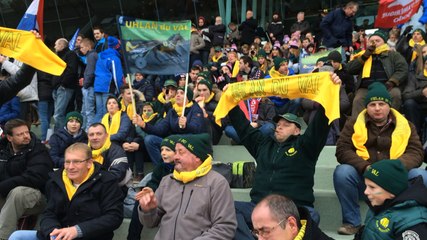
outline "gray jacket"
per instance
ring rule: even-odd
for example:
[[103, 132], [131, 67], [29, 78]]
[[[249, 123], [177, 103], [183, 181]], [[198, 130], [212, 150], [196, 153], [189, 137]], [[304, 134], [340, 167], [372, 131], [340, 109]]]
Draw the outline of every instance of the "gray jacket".
[[186, 184], [174, 179], [171, 174], [164, 177], [155, 193], [158, 204], [157, 208], [149, 212], [144, 212], [138, 207], [140, 220], [144, 226], [151, 227], [159, 226], [160, 228], [156, 235], [155, 240], [176, 239], [216, 239], [220, 240], [233, 239], [237, 225], [233, 199], [228, 183], [224, 177], [218, 173], [211, 170], [209, 173]]

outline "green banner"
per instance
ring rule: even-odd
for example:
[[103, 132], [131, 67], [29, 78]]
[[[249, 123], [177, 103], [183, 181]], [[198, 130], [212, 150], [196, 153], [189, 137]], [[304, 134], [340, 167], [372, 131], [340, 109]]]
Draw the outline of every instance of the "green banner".
[[119, 16], [117, 21], [123, 48], [127, 72], [132, 73], [141, 72], [145, 74], [157, 74], [164, 75], [184, 73], [188, 72], [190, 48], [190, 34], [191, 24], [190, 20], [174, 22], [164, 22], [143, 20], [129, 17]]

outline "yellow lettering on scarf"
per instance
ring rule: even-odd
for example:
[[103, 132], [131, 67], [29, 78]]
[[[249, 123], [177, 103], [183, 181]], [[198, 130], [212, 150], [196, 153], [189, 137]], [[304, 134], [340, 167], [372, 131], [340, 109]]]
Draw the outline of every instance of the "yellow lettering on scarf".
[[28, 31], [19, 30], [0, 27], [0, 54], [16, 59], [37, 69], [60, 77], [66, 66], [66, 63], [48, 48], [41, 39], [37, 39], [34, 34]]
[[218, 125], [222, 124], [220, 120], [226, 116], [231, 109], [238, 105], [239, 101], [245, 100], [250, 98], [254, 98], [274, 96], [293, 99], [298, 98], [306, 98], [317, 102], [325, 108], [325, 113], [328, 118], [330, 123], [335, 119], [340, 118], [339, 105], [339, 92], [340, 86], [332, 82], [330, 78], [329, 72], [322, 72], [320, 73], [315, 73], [305, 74], [276, 78], [256, 80], [247, 81], [230, 84], [227, 90], [222, 95], [214, 114], [216, 118], [216, 122]]

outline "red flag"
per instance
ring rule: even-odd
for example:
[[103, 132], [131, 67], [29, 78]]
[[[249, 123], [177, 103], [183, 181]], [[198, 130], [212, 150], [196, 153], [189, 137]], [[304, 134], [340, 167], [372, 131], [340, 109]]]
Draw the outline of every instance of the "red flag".
[[394, 26], [408, 22], [414, 14], [418, 11], [422, 1], [420, 0], [393, 0], [395, 1], [387, 0], [381, 0], [376, 20], [375, 21], [375, 28], [390, 28]]

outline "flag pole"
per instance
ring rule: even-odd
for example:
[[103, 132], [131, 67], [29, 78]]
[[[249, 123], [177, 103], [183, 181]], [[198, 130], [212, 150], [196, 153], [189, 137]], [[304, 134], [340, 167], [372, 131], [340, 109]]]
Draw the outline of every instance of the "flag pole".
[[134, 115], [137, 115], [136, 108], [135, 100], [134, 97], [133, 90], [131, 82], [130, 76], [128, 73], [126, 78], [129, 85], [130, 92], [132, 104], [133, 111]]

